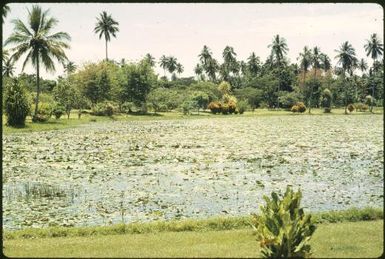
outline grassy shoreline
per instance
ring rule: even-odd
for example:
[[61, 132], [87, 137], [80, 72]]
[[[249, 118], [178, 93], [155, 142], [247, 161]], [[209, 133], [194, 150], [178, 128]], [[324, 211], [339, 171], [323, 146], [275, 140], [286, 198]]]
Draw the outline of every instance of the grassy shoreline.
[[[158, 120], [187, 119], [199, 119], [211, 117], [216, 118], [250, 117], [259, 116], [329, 116], [342, 115], [346, 116], [344, 113], [344, 109], [336, 108], [330, 113], [323, 113], [323, 109], [312, 109], [312, 113], [308, 114], [307, 110], [304, 114], [293, 114], [292, 112], [283, 110], [277, 110], [257, 109], [253, 112], [249, 111], [241, 115], [214, 115], [208, 112], [200, 112], [199, 115], [195, 113], [191, 115], [184, 115], [178, 112], [171, 112], [154, 114], [150, 113], [146, 115], [137, 115], [117, 114], [112, 117], [100, 116], [94, 116], [89, 114], [85, 114], [79, 119], [78, 119], [76, 110], [72, 112], [69, 119], [65, 116], [57, 120], [53, 118], [46, 122], [42, 123], [32, 123], [31, 118], [27, 117], [27, 119], [25, 127], [19, 128], [15, 128], [6, 126], [6, 118], [4, 114], [2, 118], [3, 134], [23, 133], [57, 130], [76, 127], [83, 124], [102, 122], [125, 121], [135, 121]], [[378, 107], [373, 113], [367, 112], [354, 112], [348, 115], [350, 116], [360, 116], [383, 115], [383, 108]]]
[[[232, 230], [251, 228], [252, 216], [241, 216], [239, 217], [214, 217], [206, 219], [189, 219], [165, 221], [157, 221], [141, 223], [118, 224], [107, 226], [83, 227], [58, 227], [36, 228], [28, 228], [20, 230], [11, 231], [7, 230], [3, 231], [3, 240], [39, 238], [66, 237], [94, 236], [105, 235], [134, 234], [156, 233], [163, 232], [187, 232], [191, 231], [198, 232]], [[367, 208], [361, 209], [353, 208], [348, 210], [323, 212], [317, 213], [312, 213], [312, 218], [315, 223], [330, 223], [347, 222], [368, 221], [379, 220], [383, 219], [383, 210], [378, 208]]]

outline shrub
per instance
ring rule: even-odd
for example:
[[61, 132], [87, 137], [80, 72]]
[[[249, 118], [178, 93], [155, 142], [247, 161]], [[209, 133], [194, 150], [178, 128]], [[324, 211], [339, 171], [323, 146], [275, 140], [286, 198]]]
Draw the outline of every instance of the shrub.
[[304, 103], [303, 102], [299, 102], [295, 104], [298, 106], [298, 112], [303, 113], [306, 111], [306, 107]]
[[353, 104], [349, 104], [347, 107], [347, 109], [350, 111], [348, 112], [353, 112], [355, 108]]
[[101, 116], [112, 116], [117, 110], [117, 106], [115, 103], [107, 101], [103, 102], [101, 102], [97, 104], [92, 108], [92, 112], [91, 113], [92, 115]]
[[363, 112], [367, 111], [369, 107], [367, 107], [369, 106], [363, 103], [355, 103], [354, 106], [357, 112], [358, 111]]
[[60, 119], [60, 118], [65, 112], [65, 108], [63, 106], [59, 105], [57, 105], [53, 110], [53, 112], [52, 112], [56, 119]]
[[228, 109], [229, 114], [233, 114], [235, 111], [237, 107], [237, 104], [235, 102], [231, 101], [227, 103]]
[[221, 103], [220, 103], [216, 101], [212, 102], [210, 102], [208, 106], [208, 110], [209, 108], [213, 114], [216, 114], [221, 112]]
[[308, 242], [317, 227], [311, 222], [311, 215], [309, 214], [305, 215], [303, 208], [300, 208], [300, 203], [302, 195], [299, 189], [298, 192], [293, 192], [288, 186], [282, 199], [279, 199], [278, 195], [273, 191], [271, 195], [272, 199], [270, 199], [266, 196], [263, 197], [266, 202], [266, 207], [261, 206], [261, 215], [253, 215], [255, 221], [254, 228], [257, 232], [257, 239], [260, 243], [261, 250], [263, 257], [275, 258], [308, 257], [311, 253], [311, 248]]
[[229, 113], [229, 108], [228, 104], [222, 104], [221, 109], [222, 114], [226, 115], [227, 114]]
[[294, 105], [291, 109], [292, 112], [295, 113], [299, 112], [299, 107], [296, 105]]
[[186, 100], [182, 103], [181, 107], [184, 115], [187, 115], [191, 113], [191, 109], [192, 110], [197, 107], [197, 103], [191, 100]]
[[134, 108], [134, 103], [132, 102], [124, 102], [121, 106], [120, 111], [124, 113], [131, 113], [133, 108]]
[[329, 89], [325, 89], [322, 93], [321, 98], [321, 105], [324, 109], [325, 114], [326, 113], [330, 113], [331, 112], [332, 94], [330, 90]]
[[365, 104], [367, 104], [369, 106], [373, 103], [374, 106], [375, 100], [371, 95], [369, 95], [365, 97]]
[[237, 110], [238, 110], [240, 114], [242, 114], [246, 111], [248, 107], [248, 103], [246, 101], [242, 100], [238, 102], [237, 105]]
[[53, 112], [53, 107], [54, 107], [53, 103], [40, 102], [39, 101], [37, 114], [34, 114], [32, 118], [32, 121], [35, 122], [44, 122], [48, 121], [51, 117]]
[[24, 126], [26, 118], [30, 110], [30, 106], [28, 98], [26, 93], [23, 87], [19, 83], [16, 78], [7, 89], [5, 93], [5, 112], [7, 116], [7, 125], [12, 126]]

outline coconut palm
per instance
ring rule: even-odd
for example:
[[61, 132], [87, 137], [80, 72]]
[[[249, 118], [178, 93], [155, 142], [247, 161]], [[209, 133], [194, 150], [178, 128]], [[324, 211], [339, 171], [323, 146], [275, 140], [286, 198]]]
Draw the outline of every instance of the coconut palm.
[[361, 58], [358, 64], [358, 67], [362, 73], [363, 75], [365, 72], [368, 68], [367, 62], [362, 58]]
[[103, 11], [100, 15], [99, 19], [97, 16], [97, 22], [95, 26], [94, 31], [96, 34], [99, 34], [99, 38], [100, 40], [103, 35], [105, 39], [105, 42], [106, 60], [108, 60], [108, 55], [107, 42], [111, 40], [111, 35], [116, 38], [116, 34], [119, 30], [118, 25], [120, 24], [114, 20], [111, 16], [112, 15], [108, 15], [106, 11]]
[[321, 68], [321, 62], [320, 53], [321, 55], [320, 48], [317, 46], [315, 46], [312, 51], [311, 62], [312, 66], [314, 70], [314, 79], [316, 76], [316, 71]]
[[184, 69], [183, 65], [181, 63], [177, 63], [176, 70], [177, 73], [179, 74], [183, 73]]
[[[381, 57], [383, 54], [383, 45], [380, 40], [380, 39], [377, 38], [377, 34], [375, 33], [371, 35], [370, 38], [364, 46], [367, 56], [371, 56], [371, 57], [373, 60], [373, 69], [375, 68], [374, 64], [375, 64], [377, 59]], [[374, 99], [374, 90], [375, 86], [376, 85], [372, 84], [372, 96]], [[373, 109], [373, 102], [371, 102], [370, 106], [370, 110], [372, 113]]]
[[326, 54], [322, 53], [320, 53], [321, 68], [326, 72], [330, 70], [331, 68], [331, 63], [330, 59]]
[[215, 59], [211, 58], [212, 59], [208, 59], [207, 64], [204, 68], [207, 74], [211, 81], [215, 82], [216, 80], [216, 74], [219, 68], [219, 64], [218, 63]]
[[1, 21], [3, 25], [5, 19], [6, 18], [9, 11], [10, 11], [10, 8], [6, 3], [3, 7], [2, 17], [1, 18], [2, 20]]
[[203, 69], [201, 65], [199, 64], [198, 63], [194, 69], [194, 73], [197, 75], [197, 79], [200, 80], [202, 79], [203, 71]]
[[4, 63], [3, 61], [2, 73], [3, 77], [9, 77], [13, 76], [14, 71], [15, 69], [13, 61], [11, 59], [7, 59], [7, 61], [6, 59]]
[[176, 58], [172, 56], [169, 56], [167, 60], [167, 69], [170, 74], [172, 74], [176, 71], [178, 63]]
[[145, 58], [144, 58], [152, 68], [153, 67], [155, 66], [155, 58], [149, 53], [148, 52], [145, 56]]
[[300, 66], [303, 72], [303, 83], [305, 82], [306, 74], [311, 64], [312, 54], [310, 49], [306, 46], [305, 46], [302, 53], [301, 52], [299, 57], [300, 61]]
[[22, 67], [23, 71], [28, 62], [31, 62], [34, 68], [36, 68], [36, 90], [35, 115], [37, 114], [38, 110], [40, 87], [40, 78], [39, 71], [41, 63], [47, 71], [55, 71], [55, 67], [53, 58], [64, 65], [64, 63], [68, 59], [63, 49], [70, 48], [66, 41], [70, 41], [70, 36], [64, 32], [50, 33], [58, 22], [59, 21], [52, 17], [48, 17], [48, 10], [44, 11], [37, 5], [34, 5], [31, 10], [28, 10], [28, 24], [23, 23], [20, 19], [16, 19], [11, 22], [14, 24], [14, 31], [5, 42], [5, 45], [17, 45], [10, 50], [13, 54], [11, 55], [10, 59], [15, 62], [20, 59], [21, 55], [27, 54]]
[[211, 61], [212, 57], [212, 53], [209, 48], [205, 45], [204, 46], [201, 52], [198, 56], [199, 57], [201, 62], [204, 68], [205, 67], [208, 65], [210, 59]]
[[[349, 74], [352, 74], [352, 72], [358, 62], [357, 58], [355, 56], [355, 50], [352, 46], [348, 41], [347, 41], [342, 44], [338, 50], [334, 50], [339, 54], [334, 58], [338, 59], [338, 65], [339, 63], [342, 67], [342, 75], [344, 80], [346, 80], [346, 72], [349, 72]], [[347, 114], [347, 104], [346, 102], [345, 109], [345, 114]], [[347, 96], [347, 92], [345, 92], [345, 96]], [[345, 91], [347, 91], [346, 87], [345, 86]]]
[[164, 55], [162, 55], [159, 62], [161, 68], [163, 68], [164, 72], [164, 76], [166, 76], [165, 73], [166, 68], [167, 70], [168, 61], [168, 57], [167, 57]]
[[64, 72], [68, 74], [66, 75], [69, 75], [75, 72], [77, 68], [77, 67], [74, 62], [70, 61], [68, 61], [64, 66]]
[[280, 37], [278, 34], [273, 38], [273, 39], [272, 43], [267, 46], [270, 48], [271, 48], [271, 58], [276, 62], [278, 66], [281, 66], [283, 63], [284, 56], [285, 56], [288, 50], [287, 44], [285, 38]]
[[247, 61], [247, 70], [253, 75], [257, 75], [257, 74], [259, 71], [260, 65], [260, 61], [259, 56], [258, 58], [254, 52], [252, 52], [248, 58]]

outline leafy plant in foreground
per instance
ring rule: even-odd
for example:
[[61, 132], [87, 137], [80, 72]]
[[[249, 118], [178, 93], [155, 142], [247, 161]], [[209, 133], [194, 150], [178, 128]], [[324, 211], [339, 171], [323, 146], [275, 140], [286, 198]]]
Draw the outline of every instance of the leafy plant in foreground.
[[300, 203], [302, 196], [301, 191], [295, 192], [288, 186], [284, 195], [281, 200], [276, 193], [272, 192], [270, 200], [267, 196], [263, 196], [267, 206], [261, 206], [261, 214], [259, 215], [254, 214], [255, 223], [254, 227], [257, 232], [257, 238], [260, 242], [261, 252], [264, 257], [282, 258], [294, 257], [301, 258], [310, 256], [311, 252], [310, 253], [311, 248], [308, 242], [317, 227], [311, 222], [311, 214], [305, 215], [303, 208], [300, 208]]
[[5, 112], [7, 116], [7, 124], [10, 126], [24, 126], [26, 118], [29, 112], [30, 107], [29, 103], [28, 98], [25, 91], [16, 79], [14, 79], [11, 85], [7, 89], [5, 95]]

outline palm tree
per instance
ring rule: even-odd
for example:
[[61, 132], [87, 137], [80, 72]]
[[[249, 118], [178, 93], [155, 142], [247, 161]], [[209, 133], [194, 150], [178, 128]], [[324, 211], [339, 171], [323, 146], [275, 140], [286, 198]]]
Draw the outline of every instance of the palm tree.
[[176, 72], [179, 74], [183, 73], [184, 69], [183, 65], [180, 63], [178, 63], [176, 67]]
[[163, 68], [164, 72], [164, 77], [166, 76], [165, 73], [166, 68], [167, 70], [168, 61], [168, 57], [167, 57], [164, 55], [162, 55], [159, 62], [161, 68]]
[[[384, 54], [383, 53], [383, 45], [380, 40], [380, 39], [377, 38], [377, 34], [375, 33], [371, 35], [370, 38], [364, 46], [367, 56], [371, 56], [371, 57], [373, 60], [373, 68], [375, 68], [374, 64], [375, 64], [377, 59]], [[375, 85], [373, 83], [372, 85], [372, 98], [374, 98], [374, 89]], [[372, 113], [373, 109], [373, 102], [372, 100], [370, 107], [370, 110]]]
[[99, 40], [104, 34], [105, 42], [106, 56], [106, 60], [108, 60], [108, 57], [107, 42], [111, 40], [111, 35], [116, 38], [116, 34], [119, 30], [118, 25], [120, 24], [114, 20], [111, 16], [112, 15], [108, 15], [106, 11], [103, 11], [97, 19], [97, 22], [95, 26], [94, 31], [96, 34], [99, 34]]
[[314, 79], [316, 76], [316, 71], [321, 68], [321, 62], [320, 53], [321, 55], [320, 48], [317, 46], [316, 46], [313, 48], [311, 60], [312, 66], [314, 70]]
[[75, 72], [77, 68], [77, 67], [74, 62], [70, 61], [68, 61], [67, 64], [64, 65], [64, 72], [68, 73], [66, 74], [69, 75]]
[[284, 58], [284, 55], [287, 53], [288, 49], [287, 44], [285, 39], [281, 37], [277, 34], [273, 39], [272, 43], [267, 46], [270, 48], [271, 48], [271, 56], [273, 59], [273, 60], [277, 62], [278, 66], [281, 66]]
[[331, 68], [331, 63], [330, 59], [326, 54], [322, 53], [320, 53], [321, 68], [326, 72], [330, 70]]
[[11, 59], [7, 59], [4, 63], [3, 61], [3, 66], [2, 71], [3, 69], [2, 73], [3, 77], [9, 77], [13, 76], [14, 70], [15, 69], [13, 61]]
[[145, 58], [144, 58], [152, 68], [153, 67], [155, 66], [155, 58], [149, 53], [148, 52], [145, 56]]
[[212, 58], [207, 61], [208, 62], [206, 66], [207, 67], [204, 67], [207, 74], [211, 81], [215, 82], [216, 80], [216, 74], [219, 68], [219, 64], [218, 63], [215, 59]]
[[358, 64], [358, 68], [361, 70], [362, 74], [364, 74], [368, 67], [367, 62], [362, 58], [361, 58]]
[[197, 75], [197, 79], [200, 80], [202, 79], [203, 71], [203, 69], [201, 65], [199, 64], [198, 63], [194, 69], [195, 74]]
[[255, 76], [259, 71], [260, 65], [260, 61], [259, 56], [258, 58], [254, 52], [252, 52], [248, 58], [247, 65], [247, 69], [251, 74]]
[[176, 58], [172, 56], [169, 56], [167, 59], [167, 69], [170, 74], [172, 74], [176, 71], [178, 63]]
[[305, 46], [302, 53], [301, 52], [299, 57], [300, 61], [300, 66], [303, 72], [303, 83], [305, 82], [306, 74], [311, 64], [311, 60], [312, 56], [311, 50], [306, 46]]
[[13, 53], [10, 59], [16, 62], [24, 54], [28, 53], [22, 67], [23, 71], [28, 62], [31, 62], [36, 69], [36, 79], [37, 91], [35, 106], [35, 115], [37, 114], [38, 108], [40, 89], [40, 75], [39, 77], [40, 61], [47, 71], [55, 71], [54, 58], [64, 65], [67, 58], [63, 49], [70, 48], [66, 41], [70, 41], [70, 36], [64, 32], [50, 33], [53, 28], [59, 21], [52, 17], [48, 17], [49, 10], [43, 11], [39, 6], [34, 5], [31, 11], [28, 9], [28, 25], [24, 24], [20, 19], [13, 20], [14, 27], [14, 31], [5, 42], [5, 45], [12, 44], [16, 46], [11, 49]]
[[[346, 72], [349, 72], [349, 74], [353, 74], [351, 73], [356, 65], [358, 60], [355, 56], [355, 50], [352, 46], [348, 41], [346, 41], [340, 46], [339, 50], [334, 50], [339, 54], [334, 58], [338, 59], [338, 64], [342, 64], [342, 74], [344, 81], [346, 78]], [[347, 101], [345, 104], [345, 114], [347, 114]], [[345, 87], [345, 95], [347, 98], [347, 87]]]
[[209, 48], [205, 45], [204, 46], [201, 52], [198, 56], [199, 57], [201, 62], [204, 68], [205, 67], [208, 65], [210, 59], [211, 61], [212, 57], [212, 53]]
[[1, 19], [2, 19], [1, 22], [3, 25], [5, 18], [6, 18], [9, 11], [10, 11], [10, 7], [5, 4], [3, 8], [3, 11]]

